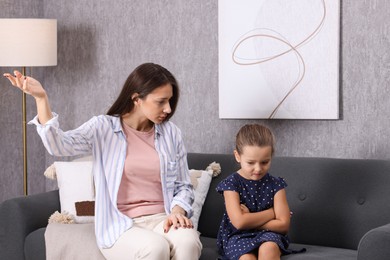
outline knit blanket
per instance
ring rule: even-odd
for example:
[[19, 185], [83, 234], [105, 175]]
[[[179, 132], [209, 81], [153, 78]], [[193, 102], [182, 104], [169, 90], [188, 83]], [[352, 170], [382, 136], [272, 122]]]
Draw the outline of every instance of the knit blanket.
[[96, 243], [96, 239], [94, 231], [94, 223], [78, 224], [69, 224], [49, 223], [46, 229], [45, 234], [46, 256], [46, 260], [83, 260], [88, 259], [101, 260], [105, 260], [104, 256], [101, 253]]

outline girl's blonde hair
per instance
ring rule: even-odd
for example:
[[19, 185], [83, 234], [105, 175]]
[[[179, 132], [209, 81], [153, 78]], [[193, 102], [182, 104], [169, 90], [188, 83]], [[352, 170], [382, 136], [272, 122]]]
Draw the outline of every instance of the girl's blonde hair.
[[243, 151], [244, 146], [260, 146], [258, 147], [271, 146], [272, 155], [274, 154], [274, 150], [275, 138], [273, 134], [270, 129], [262, 125], [256, 124], [248, 124], [241, 127], [236, 136], [236, 148], [237, 152], [241, 155]]

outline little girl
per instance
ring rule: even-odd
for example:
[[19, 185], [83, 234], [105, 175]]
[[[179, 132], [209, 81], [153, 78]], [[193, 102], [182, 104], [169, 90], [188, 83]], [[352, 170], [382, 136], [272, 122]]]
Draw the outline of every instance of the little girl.
[[289, 242], [287, 234], [290, 224], [290, 212], [286, 197], [285, 187], [287, 186], [286, 182], [281, 178], [271, 176], [268, 172], [274, 151], [274, 136], [269, 129], [261, 125], [244, 125], [239, 131], [236, 137], [236, 148], [234, 152], [235, 158], [241, 167], [237, 172], [233, 173], [218, 184], [216, 190], [224, 196], [226, 209], [219, 230], [217, 244], [223, 259], [280, 259], [281, 255], [292, 253], [288, 248]]

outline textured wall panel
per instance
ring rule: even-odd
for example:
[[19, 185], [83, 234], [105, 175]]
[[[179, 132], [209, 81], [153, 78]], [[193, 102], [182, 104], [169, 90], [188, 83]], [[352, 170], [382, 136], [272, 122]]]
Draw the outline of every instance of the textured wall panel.
[[[172, 0], [158, 1], [146, 0], [118, 1], [98, 0], [69, 1], [52, 0], [43, 2], [43, 17], [58, 19], [58, 66], [42, 70], [41, 79], [49, 95], [53, 110], [59, 113], [62, 126], [64, 130], [76, 127], [94, 115], [105, 113], [116, 97], [130, 71], [143, 62], [157, 62], [174, 72], [181, 86], [181, 97], [177, 112], [172, 120], [182, 129], [188, 152], [232, 152], [235, 135], [242, 124], [257, 122], [271, 126], [277, 138], [276, 155], [297, 156], [317, 156], [347, 158], [389, 158], [390, 136], [389, 126], [390, 92], [388, 84], [390, 76], [390, 2], [384, 0], [368, 1], [343, 1], [341, 7], [340, 120], [331, 121], [309, 120], [219, 120], [218, 115], [218, 8], [216, 0]], [[18, 123], [17, 115], [20, 110], [12, 104], [1, 105], [1, 143], [3, 148], [0, 153], [2, 166], [1, 177], [7, 190], [0, 194], [0, 200], [17, 194], [18, 178], [11, 176], [11, 171], [18, 172], [17, 166], [9, 162], [13, 156], [19, 156], [18, 140], [19, 134], [10, 132], [5, 126], [6, 122]], [[16, 8], [10, 3], [18, 3], [40, 15], [41, 1], [25, 3], [21, 1], [2, 1], [0, 7], [6, 5], [13, 17], [25, 15], [23, 8]], [[44, 184], [39, 171], [30, 190], [53, 189], [56, 184], [49, 181]], [[44, 157], [46, 167], [57, 159], [43, 152], [39, 140], [35, 142], [37, 156]], [[4, 95], [4, 80], [0, 79], [1, 95]], [[9, 98], [18, 100], [14, 91]], [[19, 125], [9, 126], [17, 132]], [[36, 160], [34, 168], [43, 162]], [[0, 8], [0, 15], [5, 15], [4, 9]]]

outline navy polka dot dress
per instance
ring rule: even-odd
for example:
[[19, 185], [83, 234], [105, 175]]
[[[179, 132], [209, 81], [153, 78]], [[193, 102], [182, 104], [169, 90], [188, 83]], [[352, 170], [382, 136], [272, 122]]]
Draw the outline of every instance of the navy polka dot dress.
[[[289, 240], [286, 235], [264, 230], [237, 230], [231, 223], [226, 211], [225, 210], [218, 234], [217, 244], [221, 255], [224, 259], [239, 259], [242, 255], [258, 249], [263, 242], [272, 241], [278, 244], [282, 254], [288, 254], [293, 252], [288, 250]], [[216, 189], [221, 194], [226, 190], [235, 191], [239, 193], [240, 199], [240, 204], [246, 205], [250, 212], [258, 212], [273, 207], [273, 198], [276, 193], [287, 186], [286, 182], [281, 178], [274, 177], [267, 173], [261, 180], [248, 180], [242, 177], [236, 172], [235, 172], [219, 183]]]

